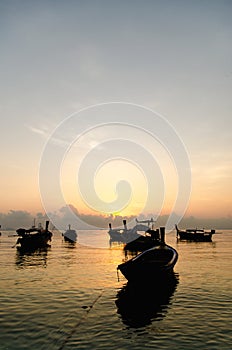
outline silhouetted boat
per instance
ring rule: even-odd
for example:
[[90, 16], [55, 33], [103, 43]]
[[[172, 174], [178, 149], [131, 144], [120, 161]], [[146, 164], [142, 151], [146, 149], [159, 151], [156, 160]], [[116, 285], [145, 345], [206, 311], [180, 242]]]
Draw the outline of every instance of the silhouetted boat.
[[20, 228], [16, 230], [17, 233], [19, 237], [16, 243], [16, 245], [20, 244], [21, 249], [26, 250], [35, 250], [35, 249], [49, 246], [48, 242], [51, 241], [52, 237], [52, 232], [48, 231], [49, 221], [46, 221], [46, 226], [44, 230], [40, 224], [38, 227], [32, 226], [32, 227], [28, 229]]
[[136, 225], [132, 228], [127, 229], [127, 225], [126, 220], [123, 220], [123, 226], [125, 226], [121, 229], [112, 229], [112, 226], [110, 222], [109, 224], [109, 229], [108, 233], [111, 241], [118, 242], [127, 243], [133, 241], [138, 238], [142, 235], [138, 232], [144, 232], [146, 235], [146, 232], [150, 229], [150, 225], [154, 223], [155, 222], [152, 217], [150, 220], [141, 220], [141, 221], [136, 219]]
[[176, 250], [170, 246], [165, 244], [165, 228], [161, 226], [160, 231], [161, 237], [160, 244], [142, 252], [135, 257], [117, 266], [117, 270], [120, 270], [123, 275], [125, 276], [128, 281], [139, 281], [143, 280], [146, 281], [158, 278], [163, 275], [167, 274], [173, 271], [173, 268], [176, 263], [178, 258], [178, 254]]
[[71, 225], [69, 225], [67, 230], [62, 234], [64, 238], [64, 240], [72, 243], [76, 242], [77, 238], [77, 232], [75, 230], [71, 229]]
[[141, 252], [150, 248], [157, 245], [160, 245], [160, 238], [159, 229], [154, 229], [156, 230], [150, 229], [148, 229], [145, 233], [145, 235], [140, 235], [134, 240], [129, 242], [124, 246], [124, 250], [126, 251], [137, 252]]
[[178, 238], [181, 240], [193, 241], [198, 242], [211, 242], [212, 240], [212, 235], [216, 233], [215, 230], [212, 229], [211, 231], [206, 231], [203, 229], [192, 229], [180, 230], [175, 224], [177, 238]]
[[120, 289], [117, 294], [115, 303], [117, 307], [117, 310], [120, 315], [122, 320], [125, 325], [134, 328], [138, 328], [146, 326], [150, 324], [155, 320], [159, 321], [164, 318], [168, 310], [168, 308], [171, 303], [171, 299], [177, 287], [178, 281], [178, 275], [173, 272], [163, 278], [150, 280], [150, 283], [137, 283], [129, 282]]

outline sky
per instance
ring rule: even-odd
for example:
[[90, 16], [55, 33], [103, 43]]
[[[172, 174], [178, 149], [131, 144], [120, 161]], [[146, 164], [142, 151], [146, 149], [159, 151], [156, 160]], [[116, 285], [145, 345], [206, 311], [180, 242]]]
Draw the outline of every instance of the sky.
[[0, 187], [1, 195], [0, 212], [6, 213], [10, 210], [25, 210], [29, 212], [54, 211], [70, 203], [81, 212], [92, 214], [136, 215], [150, 213], [157, 215], [174, 213], [205, 218], [232, 217], [232, 153], [231, 140], [232, 120], [231, 116], [232, 104], [232, 25], [231, 20], [232, 2], [223, 0], [105, 1], [24, 1], [8, 1], [0, 0], [0, 37], [1, 49], [0, 78], [1, 101], [0, 105], [1, 121], [1, 175]]

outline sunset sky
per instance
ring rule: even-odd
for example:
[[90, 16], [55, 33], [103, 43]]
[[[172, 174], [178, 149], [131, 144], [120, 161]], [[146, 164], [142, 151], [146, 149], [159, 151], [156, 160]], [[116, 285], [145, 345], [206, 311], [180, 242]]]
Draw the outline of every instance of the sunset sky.
[[[2, 1], [0, 3], [1, 81], [1, 135], [0, 139], [1, 151], [0, 212], [4, 213], [10, 210], [43, 211], [42, 201], [49, 202], [45, 209], [56, 210], [64, 204], [73, 204], [80, 212], [109, 213], [127, 215], [153, 212], [167, 214], [172, 211], [179, 192], [184, 185], [190, 192], [188, 163], [191, 171], [191, 194], [185, 215], [201, 217], [227, 217], [232, 215], [232, 149], [231, 145], [232, 127], [232, 45], [232, 2], [223, 0], [105, 1], [32, 1]], [[180, 141], [181, 153], [175, 153], [175, 136]], [[117, 183], [122, 181], [118, 188], [122, 203], [117, 203]], [[61, 202], [56, 190], [58, 183], [63, 197]], [[159, 119], [163, 126], [158, 128]], [[154, 124], [151, 116], [154, 112]], [[170, 132], [170, 144], [167, 136]]]

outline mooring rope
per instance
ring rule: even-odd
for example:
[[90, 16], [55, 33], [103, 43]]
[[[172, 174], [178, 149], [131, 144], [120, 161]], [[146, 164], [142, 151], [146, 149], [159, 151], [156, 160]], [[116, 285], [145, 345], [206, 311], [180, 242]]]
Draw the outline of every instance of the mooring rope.
[[64, 347], [71, 338], [75, 332], [76, 330], [87, 317], [90, 311], [101, 297], [103, 295], [104, 289], [103, 289], [100, 294], [96, 297], [92, 304], [90, 305], [86, 311], [86, 312], [81, 318], [74, 326], [70, 332], [66, 337], [61, 345], [58, 350], [63, 350], [64, 348]]

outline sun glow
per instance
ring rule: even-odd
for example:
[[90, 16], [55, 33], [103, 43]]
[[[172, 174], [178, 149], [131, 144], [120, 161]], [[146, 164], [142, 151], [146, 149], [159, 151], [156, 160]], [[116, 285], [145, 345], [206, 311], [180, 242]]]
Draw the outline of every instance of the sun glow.
[[[102, 212], [98, 207], [98, 203], [92, 202], [90, 206], [85, 198], [85, 193], [81, 192], [81, 188], [79, 188], [77, 181], [73, 181], [76, 174], [73, 170], [72, 163], [66, 164], [65, 176], [62, 179], [62, 186], [64, 198], [67, 203], [74, 203], [84, 212], [97, 212], [101, 214], [109, 214], [126, 216], [127, 215], [136, 215], [143, 210], [146, 202], [147, 194], [147, 184], [143, 172], [135, 165], [125, 160], [115, 159], [103, 164], [98, 170], [94, 178], [94, 187], [96, 194], [100, 201], [102, 201], [107, 204], [109, 209], [108, 212]], [[111, 203], [116, 200], [118, 196], [117, 189], [117, 184], [119, 184], [121, 180], [126, 181], [129, 185], [131, 189], [131, 194], [127, 201], [123, 203], [115, 210], [111, 210]], [[86, 181], [91, 181], [87, 176]]]

